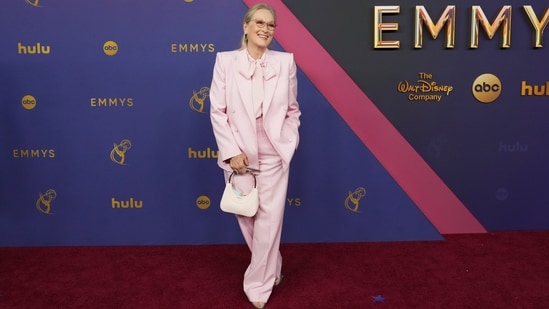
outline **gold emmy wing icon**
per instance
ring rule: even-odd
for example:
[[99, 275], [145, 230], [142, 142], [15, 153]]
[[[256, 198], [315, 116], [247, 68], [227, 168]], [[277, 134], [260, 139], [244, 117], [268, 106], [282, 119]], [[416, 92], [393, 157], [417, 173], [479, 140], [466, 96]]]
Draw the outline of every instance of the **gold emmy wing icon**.
[[112, 161], [120, 165], [126, 165], [125, 163], [125, 159], [126, 153], [131, 147], [131, 143], [129, 140], [125, 139], [118, 144], [114, 143], [114, 146], [110, 153], [111, 162]]
[[39, 1], [41, 0], [25, 0], [26, 3], [35, 7], [42, 7], [39, 5]]
[[57, 194], [55, 190], [51, 189], [48, 189], [45, 194], [39, 193], [39, 197], [36, 202], [36, 209], [45, 214], [52, 214], [51, 209], [51, 201], [56, 198]]
[[202, 87], [197, 93], [194, 89], [193, 91], [193, 95], [190, 100], [189, 103], [191, 109], [198, 112], [203, 113], [205, 105], [205, 101], [209, 95], [209, 88], [207, 87]]
[[345, 201], [345, 207], [349, 210], [355, 212], [359, 212], [359, 202], [366, 194], [366, 189], [362, 187], [358, 187], [354, 192], [350, 192]]

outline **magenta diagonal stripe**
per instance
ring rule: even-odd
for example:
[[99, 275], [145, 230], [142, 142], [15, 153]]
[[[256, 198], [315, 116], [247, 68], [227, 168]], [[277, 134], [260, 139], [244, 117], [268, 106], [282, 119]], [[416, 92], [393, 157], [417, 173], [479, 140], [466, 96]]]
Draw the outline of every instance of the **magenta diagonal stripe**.
[[[293, 53], [297, 64], [315, 86], [335, 109], [411, 199], [441, 234], [472, 233], [486, 233], [485, 229], [465, 206], [378, 109], [367, 96], [292, 13], [280, 0], [268, 1], [277, 11], [277, 28], [275, 38], [284, 49]], [[246, 5], [251, 6], [261, 1], [243, 0]]]

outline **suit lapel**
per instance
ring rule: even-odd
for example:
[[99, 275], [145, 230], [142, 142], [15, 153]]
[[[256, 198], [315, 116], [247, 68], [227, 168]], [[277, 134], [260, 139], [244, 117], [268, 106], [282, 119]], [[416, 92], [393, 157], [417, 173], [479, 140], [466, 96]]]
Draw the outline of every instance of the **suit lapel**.
[[264, 86], [265, 96], [263, 104], [263, 111], [267, 111], [270, 105], [275, 92], [278, 80], [278, 76], [280, 71], [280, 64], [274, 56], [272, 52], [267, 51], [266, 65], [264, 69]]
[[235, 61], [236, 71], [238, 73], [236, 77], [236, 84], [239, 90], [241, 101], [245, 108], [250, 119], [255, 119], [255, 113], [254, 109], [253, 104], [248, 104], [252, 102], [252, 92], [251, 77], [253, 74], [253, 68], [250, 64], [246, 50], [242, 49], [236, 53], [235, 57], [236, 57]]

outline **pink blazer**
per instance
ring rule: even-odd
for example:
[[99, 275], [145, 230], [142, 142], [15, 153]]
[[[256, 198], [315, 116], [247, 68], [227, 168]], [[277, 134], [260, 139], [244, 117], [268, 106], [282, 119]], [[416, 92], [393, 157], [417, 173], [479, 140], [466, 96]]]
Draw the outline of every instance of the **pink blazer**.
[[[224, 169], [231, 172], [230, 166], [224, 161], [243, 152], [248, 156], [250, 167], [258, 169], [258, 148], [256, 136], [256, 122], [252, 99], [252, 88], [251, 77], [254, 71], [253, 64], [249, 61], [246, 49], [217, 53], [210, 90], [210, 114], [213, 130], [219, 150], [218, 165]], [[297, 100], [297, 88], [296, 67], [292, 53], [267, 50], [265, 56], [264, 79], [264, 87], [265, 99], [263, 103], [263, 121], [266, 134], [281, 157], [284, 169], [288, 168], [299, 142], [299, 135], [298, 130], [300, 123], [299, 118], [301, 114]]]

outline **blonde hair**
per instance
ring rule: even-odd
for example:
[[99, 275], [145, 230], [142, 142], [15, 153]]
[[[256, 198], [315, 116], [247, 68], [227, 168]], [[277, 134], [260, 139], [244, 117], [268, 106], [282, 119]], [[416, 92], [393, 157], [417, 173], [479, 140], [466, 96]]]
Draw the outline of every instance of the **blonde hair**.
[[[263, 9], [267, 10], [272, 14], [274, 19], [274, 23], [276, 24], [276, 13], [273, 7], [264, 3], [259, 3], [255, 5], [251, 7], [250, 7], [244, 15], [243, 22], [244, 24], [248, 24], [252, 19], [253, 15], [259, 10]], [[240, 49], [244, 49], [246, 47], [247, 43], [247, 35], [244, 33], [241, 39], [241, 44]]]

